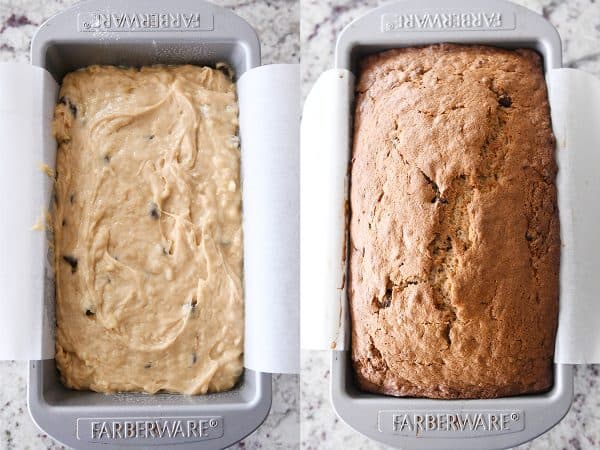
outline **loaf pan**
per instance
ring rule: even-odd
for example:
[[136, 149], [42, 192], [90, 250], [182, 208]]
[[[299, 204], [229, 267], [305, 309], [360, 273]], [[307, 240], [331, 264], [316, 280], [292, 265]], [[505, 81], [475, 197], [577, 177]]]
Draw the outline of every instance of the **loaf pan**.
[[[415, 449], [441, 448], [452, 449], [513, 447], [537, 437], [558, 423], [568, 411], [573, 399], [573, 369], [571, 365], [554, 364], [554, 387], [547, 393], [486, 400], [437, 400], [417, 398], [397, 398], [366, 393], [358, 389], [355, 383], [349, 351], [333, 351], [331, 362], [331, 397], [333, 406], [338, 416], [354, 429], [370, 438], [395, 447]], [[545, 72], [562, 66], [560, 37], [552, 25], [542, 17], [527, 9], [508, 2], [489, 0], [464, 0], [451, 2], [440, 0], [408, 0], [388, 4], [370, 12], [351, 23], [341, 32], [336, 45], [335, 68], [351, 70], [357, 76], [359, 59], [368, 54], [394, 48], [441, 43], [482, 44], [507, 48], [531, 48], [542, 54]], [[448, 421], [464, 425], [448, 426]]]
[[[255, 430], [267, 417], [271, 404], [271, 375], [246, 369], [239, 383], [231, 390], [223, 393], [193, 396], [166, 394], [147, 395], [140, 393], [105, 394], [67, 389], [62, 385], [54, 360], [30, 361], [28, 380], [28, 405], [33, 419], [46, 433], [67, 446], [80, 449], [163, 446], [179, 448], [214, 449], [230, 446]], [[31, 64], [47, 69], [59, 84], [65, 73], [94, 64], [137, 66], [159, 64], [179, 64], [214, 65], [218, 62], [226, 62], [235, 69], [236, 78], [249, 69], [260, 65], [260, 45], [257, 37], [250, 25], [232, 12], [205, 2], [194, 0], [174, 0], [167, 2], [156, 0], [93, 0], [83, 2], [52, 17], [41, 26], [33, 38], [31, 50]], [[54, 303], [53, 280], [47, 279], [45, 297], [50, 304]]]

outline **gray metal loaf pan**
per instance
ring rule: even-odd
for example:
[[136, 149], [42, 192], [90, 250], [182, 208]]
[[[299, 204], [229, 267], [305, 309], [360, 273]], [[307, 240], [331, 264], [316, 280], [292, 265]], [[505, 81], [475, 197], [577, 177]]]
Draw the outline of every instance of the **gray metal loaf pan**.
[[[561, 420], [569, 409], [573, 398], [573, 371], [570, 365], [554, 365], [554, 387], [545, 394], [501, 398], [492, 400], [437, 400], [414, 398], [396, 398], [362, 392], [355, 385], [349, 351], [339, 352], [333, 351], [331, 363], [331, 399], [336, 413], [351, 427], [370, 438], [392, 446], [410, 449], [441, 448], [454, 449], [481, 448], [489, 449], [513, 447], [541, 435]], [[543, 56], [546, 71], [562, 66], [560, 37], [552, 25], [542, 17], [527, 9], [508, 2], [493, 0], [462, 0], [449, 2], [444, 0], [406, 0], [385, 5], [370, 12], [348, 25], [339, 36], [336, 48], [335, 67], [352, 71], [356, 76], [358, 60], [364, 55], [387, 49], [444, 42], [470, 44], [483, 44], [508, 48], [533, 48]]]
[[[206, 2], [194, 0], [146, 0], [142, 1], [94, 0], [81, 3], [52, 17], [40, 27], [33, 39], [31, 53], [31, 64], [47, 69], [59, 83], [66, 73], [93, 64], [106, 64], [132, 66], [159, 64], [181, 64], [214, 65], [218, 62], [226, 62], [234, 68], [237, 78], [247, 70], [260, 65], [260, 46], [257, 36], [249, 24], [231, 12]], [[193, 396], [165, 394], [150, 395], [129, 393], [111, 395], [67, 389], [61, 384], [54, 360], [30, 361], [28, 387], [28, 405], [34, 421], [52, 437], [68, 446], [83, 449], [160, 445], [178, 448], [217, 449], [232, 445], [256, 429], [268, 415], [271, 403], [271, 375], [246, 369], [241, 380], [235, 388], [225, 393]], [[45, 297], [52, 305], [55, 299], [52, 279], [46, 283]]]

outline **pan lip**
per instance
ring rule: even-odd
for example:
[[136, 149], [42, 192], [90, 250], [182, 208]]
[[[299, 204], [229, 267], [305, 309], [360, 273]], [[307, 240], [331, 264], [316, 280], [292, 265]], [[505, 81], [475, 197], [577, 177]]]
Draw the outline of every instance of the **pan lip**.
[[[115, 46], [124, 47], [136, 45], [145, 45], [167, 44], [173, 47], [189, 45], [197, 45], [199, 51], [218, 43], [239, 44], [246, 53], [244, 57], [245, 69], [236, 73], [237, 79], [244, 72], [261, 65], [261, 49], [259, 37], [253, 27], [245, 20], [230, 10], [204, 0], [172, 0], [167, 6], [159, 0], [130, 0], [121, 3], [116, 0], [85, 0], [58, 12], [43, 22], [36, 31], [32, 39], [30, 51], [30, 60], [32, 65], [39, 66], [47, 70], [46, 53], [51, 45], [80, 44]], [[101, 11], [118, 11], [126, 14], [137, 15], [149, 12], [186, 12], [199, 10], [213, 18], [213, 29], [197, 29], [156, 31], [148, 29], [137, 31], [112, 31], [82, 32], [79, 28], [80, 16]]]
[[[425, 45], [437, 43], [475, 44], [512, 48], [527, 47], [535, 49], [544, 56], [545, 71], [562, 67], [562, 47], [560, 35], [553, 25], [544, 18], [528, 8], [502, 0], [456, 0], [450, 3], [439, 0], [400, 0], [378, 7], [355, 19], [342, 30], [337, 38], [334, 55], [334, 67], [356, 72], [356, 67], [352, 51], [361, 47], [377, 48], [378, 51], [394, 48]], [[505, 13], [514, 14], [516, 22], [523, 24], [521, 29], [477, 30], [456, 30], [404, 31], [382, 32], [380, 28], [383, 15], [397, 13], [403, 11], [457, 10], [470, 11], [493, 10], [494, 8]]]

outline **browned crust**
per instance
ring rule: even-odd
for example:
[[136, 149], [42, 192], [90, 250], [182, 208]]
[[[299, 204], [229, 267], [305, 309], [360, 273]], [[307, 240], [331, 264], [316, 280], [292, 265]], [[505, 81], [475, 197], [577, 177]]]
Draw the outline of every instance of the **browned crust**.
[[490, 398], [545, 391], [553, 385], [552, 367], [558, 308], [559, 228], [555, 182], [556, 168], [547, 94], [539, 55], [531, 50], [505, 50], [489, 47], [446, 44], [386, 51], [364, 58], [357, 86], [351, 192], [349, 297], [352, 327], [352, 358], [358, 386], [367, 391], [399, 396], [442, 398]]

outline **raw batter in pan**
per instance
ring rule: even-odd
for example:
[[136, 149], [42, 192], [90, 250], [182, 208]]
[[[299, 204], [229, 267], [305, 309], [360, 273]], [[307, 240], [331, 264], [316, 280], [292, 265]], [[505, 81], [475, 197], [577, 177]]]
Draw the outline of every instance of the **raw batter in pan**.
[[76, 389], [89, 389], [100, 392], [131, 391], [157, 392], [161, 390], [191, 394], [221, 391], [232, 388], [242, 371], [243, 327], [241, 198], [239, 169], [238, 112], [234, 82], [220, 70], [191, 66], [155, 66], [138, 69], [94, 66], [71, 73], [64, 78], [54, 118], [54, 133], [59, 144], [56, 169], [56, 203], [53, 219], [55, 242], [56, 298], [56, 360], [64, 385]]

